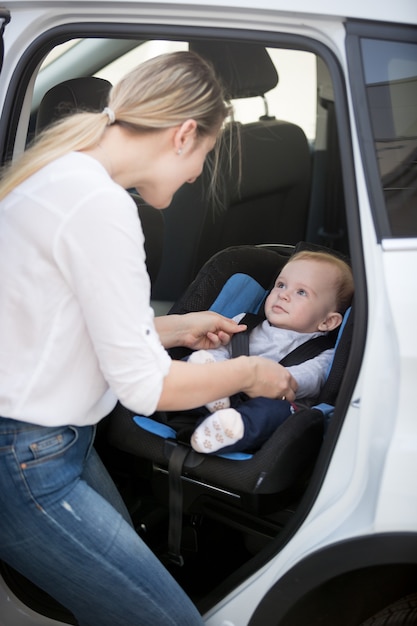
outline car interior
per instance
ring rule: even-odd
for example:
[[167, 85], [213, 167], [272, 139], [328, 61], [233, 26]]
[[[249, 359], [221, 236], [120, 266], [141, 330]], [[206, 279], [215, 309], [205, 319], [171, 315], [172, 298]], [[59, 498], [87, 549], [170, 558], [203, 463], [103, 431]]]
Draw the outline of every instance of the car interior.
[[[209, 308], [212, 304], [208, 295], [219, 267], [226, 278], [218, 278], [216, 288], [219, 293], [226, 279], [237, 271], [256, 277], [264, 296], [276, 271], [300, 244], [318, 246], [349, 257], [349, 250], [335, 106], [329, 69], [323, 59], [313, 52], [288, 45], [277, 48], [247, 41], [199, 39], [181, 42], [84, 39], [57, 46], [44, 60], [35, 82], [27, 141], [59, 116], [77, 109], [102, 110], [109, 86], [132, 64], [166, 49], [166, 45], [194, 50], [213, 64], [235, 108], [234, 118], [224, 128], [224, 146], [232, 146], [231, 160], [225, 149], [221, 183], [217, 197], [209, 197], [210, 163], [195, 184], [182, 186], [167, 209], [160, 212], [145, 204], [135, 191], [131, 190], [144, 231], [148, 270], [152, 281], [152, 299], [156, 314]], [[99, 426], [96, 447], [125, 499], [137, 530], [188, 593], [203, 613], [279, 551], [307, 514], [323, 476], [326, 460], [323, 450], [329, 417], [338, 401], [338, 393], [349, 352], [349, 337], [343, 345], [343, 365], [339, 365], [337, 385], [322, 401], [330, 404], [330, 411], [308, 409], [282, 425], [267, 444], [266, 449], [239, 459], [190, 453], [190, 447], [169, 431], [154, 432], [157, 415], [148, 431], [133, 414], [120, 404]], [[66, 610], [2, 563], [2, 571], [15, 593], [39, 612], [71, 624], [76, 623]]]
[[[165, 214], [167, 228], [161, 266], [155, 285], [155, 297], [162, 299], [168, 295], [175, 302], [202, 266], [215, 252], [237, 244], [255, 244], [282, 241], [292, 245], [305, 238], [310, 184], [310, 148], [304, 132], [297, 124], [275, 118], [265, 110], [258, 120], [248, 123], [232, 122], [225, 131], [224, 143], [233, 147], [239, 134], [239, 154], [235, 148], [230, 165], [225, 159], [221, 169], [224, 174], [219, 192], [218, 206], [209, 206], [203, 176], [193, 185], [184, 185]], [[214, 67], [232, 101], [243, 98], [260, 99], [267, 103], [268, 92], [278, 85], [278, 73], [265, 47], [254, 44], [242, 44], [234, 42], [204, 42], [191, 42], [190, 48], [208, 60]], [[178, 262], [174, 281], [171, 269], [171, 259], [174, 255]]]

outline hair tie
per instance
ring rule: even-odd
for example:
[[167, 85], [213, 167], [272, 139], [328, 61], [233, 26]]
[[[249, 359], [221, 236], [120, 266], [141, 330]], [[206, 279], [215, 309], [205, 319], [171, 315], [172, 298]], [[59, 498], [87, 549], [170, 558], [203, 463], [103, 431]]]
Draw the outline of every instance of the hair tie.
[[114, 111], [110, 108], [109, 107], [105, 107], [102, 112], [104, 114], [106, 114], [109, 120], [109, 125], [112, 125], [115, 121], [116, 120]]

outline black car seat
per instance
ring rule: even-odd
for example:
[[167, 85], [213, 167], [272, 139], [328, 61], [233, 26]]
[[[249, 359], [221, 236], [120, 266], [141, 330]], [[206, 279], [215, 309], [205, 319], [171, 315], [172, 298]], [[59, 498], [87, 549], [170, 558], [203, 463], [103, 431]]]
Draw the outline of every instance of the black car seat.
[[[40, 103], [36, 119], [36, 134], [42, 131], [47, 125], [64, 116], [76, 111], [101, 111], [106, 105], [111, 83], [104, 79], [89, 76], [69, 79], [54, 86], [46, 92]], [[153, 285], [157, 277], [162, 257], [164, 222], [162, 212], [148, 205], [134, 192], [129, 193], [136, 203], [145, 238], [145, 248], [147, 269]]]
[[[221, 169], [222, 178], [219, 190], [220, 204], [216, 206], [207, 196], [209, 169], [192, 185], [185, 184], [175, 195], [172, 204], [164, 213], [166, 226], [163, 256], [160, 272], [155, 285], [155, 298], [176, 302], [204, 263], [217, 251], [234, 245], [267, 243], [278, 241], [293, 245], [305, 239], [310, 189], [310, 151], [307, 139], [302, 129], [293, 123], [275, 119], [266, 108], [265, 113], [258, 121], [251, 123], [232, 122], [225, 130], [224, 137], [225, 154]], [[218, 41], [196, 41], [189, 44], [189, 48], [209, 60], [223, 84], [230, 99], [261, 98], [266, 102], [266, 94], [278, 84], [277, 71], [265, 47], [256, 44]], [[231, 165], [227, 148], [232, 145]], [[240, 135], [240, 156], [238, 149]]]
[[[215, 492], [229, 493], [242, 507], [255, 512], [272, 506], [276, 510], [285, 505], [291, 492], [299, 488], [299, 483], [313, 467], [322, 443], [328, 413], [332, 412], [349, 352], [353, 315], [345, 316], [343, 327], [338, 334], [334, 362], [315, 408], [304, 408], [297, 411], [279, 427], [261, 449], [250, 454], [240, 453], [206, 455], [195, 452], [189, 445], [189, 416], [179, 413], [158, 413], [150, 418], [135, 415], [119, 404], [110, 417], [108, 435], [111, 445], [134, 456], [151, 461], [155, 474], [168, 473], [170, 509], [170, 553], [174, 560], [179, 559], [183, 484], [198, 484], [197, 495], [207, 487]], [[294, 251], [293, 247], [235, 246], [218, 253], [206, 263], [195, 280], [170, 313], [183, 314], [191, 311], [211, 309], [232, 316], [247, 309], [257, 312], [278, 272]], [[315, 248], [309, 244], [301, 243], [295, 249]], [[184, 351], [174, 351], [172, 357], [183, 358]]]

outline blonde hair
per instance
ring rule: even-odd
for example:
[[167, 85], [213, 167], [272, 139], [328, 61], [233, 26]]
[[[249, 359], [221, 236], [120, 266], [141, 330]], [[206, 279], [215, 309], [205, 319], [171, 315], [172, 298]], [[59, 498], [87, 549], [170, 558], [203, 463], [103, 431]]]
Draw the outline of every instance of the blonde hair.
[[347, 309], [351, 304], [354, 292], [354, 284], [352, 270], [348, 263], [341, 258], [333, 254], [322, 251], [317, 251], [303, 250], [292, 255], [287, 263], [297, 260], [310, 260], [322, 263], [326, 263], [331, 265], [337, 269], [338, 273], [336, 284], [336, 306], [339, 313], [344, 314]]
[[[69, 152], [90, 149], [98, 144], [109, 123], [119, 124], [133, 133], [151, 132], [175, 126], [193, 118], [197, 123], [197, 138], [219, 134], [224, 121], [231, 111], [231, 107], [225, 100], [224, 94], [211, 66], [197, 54], [188, 50], [160, 55], [141, 64], [119, 81], [109, 92], [108, 107], [114, 114], [114, 122], [110, 120], [107, 112], [83, 112], [70, 115], [45, 129], [28, 149], [16, 160], [4, 169], [0, 186], [0, 200], [26, 179], [51, 162]], [[218, 168], [218, 145], [217, 141], [212, 168], [214, 187]]]

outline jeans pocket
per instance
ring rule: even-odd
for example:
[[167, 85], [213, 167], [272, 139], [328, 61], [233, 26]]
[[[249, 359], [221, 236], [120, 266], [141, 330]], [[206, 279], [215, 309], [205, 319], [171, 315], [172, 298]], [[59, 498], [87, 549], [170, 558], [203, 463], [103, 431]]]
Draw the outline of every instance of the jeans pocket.
[[90, 447], [93, 431], [92, 427], [86, 427], [64, 426], [66, 427], [48, 428], [20, 433], [15, 437], [14, 448], [15, 457], [19, 465], [20, 474], [30, 492], [32, 497], [41, 504], [42, 498], [55, 499], [64, 495], [70, 490], [82, 473], [86, 456]]

